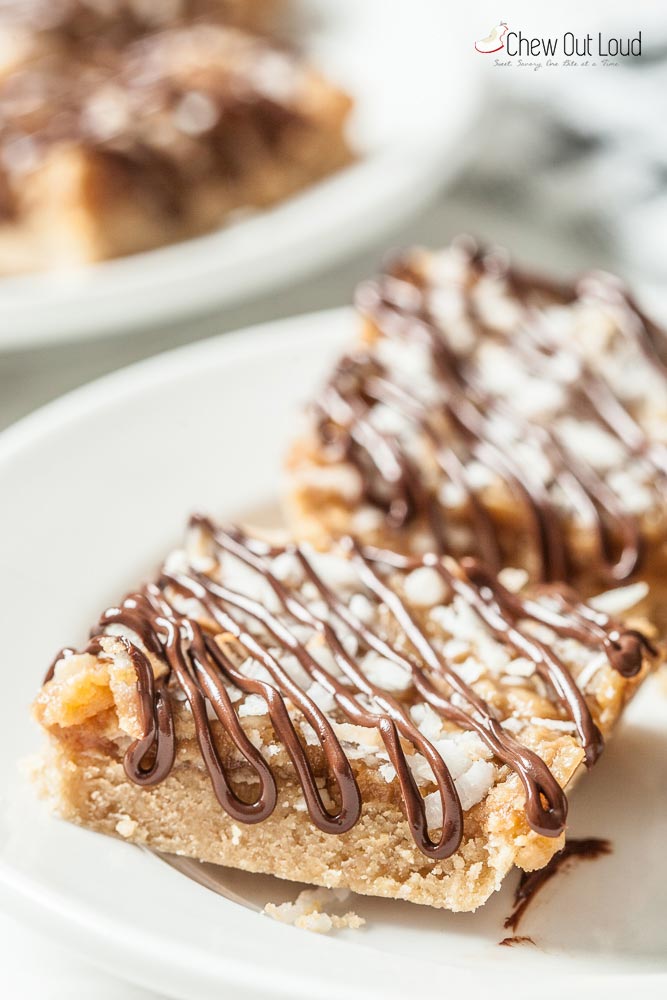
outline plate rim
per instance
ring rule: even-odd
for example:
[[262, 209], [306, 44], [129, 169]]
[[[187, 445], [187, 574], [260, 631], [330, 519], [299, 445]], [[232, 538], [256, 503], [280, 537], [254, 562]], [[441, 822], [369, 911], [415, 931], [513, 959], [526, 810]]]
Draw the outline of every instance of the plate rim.
[[0, 430], [0, 465], [19, 449], [31, 441], [54, 431], [76, 417], [78, 408], [86, 403], [89, 397], [104, 406], [114, 398], [115, 383], [125, 384], [128, 392], [154, 368], [156, 380], [169, 378], [188, 369], [181, 367], [184, 356], [188, 358], [188, 367], [195, 368], [202, 363], [199, 355], [215, 354], [220, 350], [229, 355], [229, 362], [243, 359], [246, 354], [256, 353], [257, 346], [263, 342], [272, 347], [280, 337], [285, 344], [285, 332], [291, 329], [295, 342], [304, 336], [301, 326], [307, 330], [314, 321], [327, 324], [353, 317], [355, 313], [353, 306], [345, 305], [301, 313], [273, 320], [266, 320], [189, 343], [182, 344], [123, 365], [115, 370], [102, 374], [57, 396]]

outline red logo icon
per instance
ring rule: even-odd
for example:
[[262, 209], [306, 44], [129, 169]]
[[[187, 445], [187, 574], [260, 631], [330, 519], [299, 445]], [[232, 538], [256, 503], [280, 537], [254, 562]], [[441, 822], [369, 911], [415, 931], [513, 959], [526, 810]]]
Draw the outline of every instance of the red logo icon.
[[497, 52], [505, 48], [505, 44], [503, 40], [508, 31], [508, 27], [506, 21], [501, 21], [496, 25], [486, 37], [475, 42], [475, 50], [481, 53], [486, 54]]

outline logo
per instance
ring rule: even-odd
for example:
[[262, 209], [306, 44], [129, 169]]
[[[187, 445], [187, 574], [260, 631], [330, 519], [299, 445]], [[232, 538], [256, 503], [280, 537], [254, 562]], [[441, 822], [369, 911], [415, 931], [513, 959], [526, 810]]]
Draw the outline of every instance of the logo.
[[[502, 57], [494, 59], [493, 64], [506, 67], [517, 66], [538, 69], [544, 65], [548, 67], [595, 66], [619, 66], [619, 59], [642, 57], [642, 30], [637, 31], [636, 36], [618, 36], [601, 31], [576, 34], [572, 31], [566, 31], [560, 35], [534, 36], [523, 30], [509, 30], [507, 22], [502, 20], [493, 27], [488, 35], [474, 42], [474, 49], [481, 54], [503, 53]], [[527, 63], [526, 58], [533, 58]]]
[[508, 31], [508, 24], [504, 21], [500, 21], [485, 38], [476, 41], [474, 47], [477, 52], [485, 54], [489, 54], [500, 51], [505, 48], [505, 43], [503, 40]]

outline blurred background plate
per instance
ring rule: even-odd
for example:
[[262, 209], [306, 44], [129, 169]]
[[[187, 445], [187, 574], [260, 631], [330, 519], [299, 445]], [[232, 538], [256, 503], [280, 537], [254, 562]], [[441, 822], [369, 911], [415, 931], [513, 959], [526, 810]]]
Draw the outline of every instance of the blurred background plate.
[[356, 101], [351, 138], [360, 158], [354, 165], [275, 207], [203, 237], [161, 249], [64, 273], [39, 274], [3, 279], [0, 283], [0, 349], [19, 348], [78, 338], [94, 338], [108, 333], [175, 320], [250, 298], [308, 274], [388, 235], [432, 198], [463, 160], [463, 139], [476, 107], [475, 64], [469, 57], [469, 45], [452, 44], [452, 15], [439, 0], [416, 0], [387, 9], [386, 0], [308, 0], [302, 3], [304, 48], [315, 63], [350, 92]]

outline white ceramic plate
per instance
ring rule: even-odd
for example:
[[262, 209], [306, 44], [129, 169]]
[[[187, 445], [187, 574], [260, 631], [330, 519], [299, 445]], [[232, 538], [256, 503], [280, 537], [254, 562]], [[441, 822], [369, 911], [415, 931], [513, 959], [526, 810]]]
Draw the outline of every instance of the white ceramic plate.
[[[85, 387], [33, 415], [0, 438], [0, 602], [3, 640], [0, 745], [0, 895], [5, 907], [118, 974], [173, 996], [339, 1000], [344, 997], [396, 1000], [415, 994], [438, 998], [489, 989], [497, 1000], [538, 995], [546, 1000], [561, 996], [656, 997], [667, 989], [666, 931], [667, 843], [667, 701], [657, 684], [645, 688], [595, 772], [580, 784], [571, 808], [573, 833], [612, 838], [615, 853], [560, 876], [544, 890], [519, 932], [533, 936], [538, 947], [498, 948], [515, 878], [478, 914], [453, 915], [402, 903], [355, 897], [352, 907], [369, 920], [366, 929], [325, 939], [278, 924], [195, 883], [151, 854], [51, 819], [18, 770], [17, 761], [37, 748], [41, 736], [28, 719], [28, 705], [55, 650], [67, 642], [81, 642], [98, 611], [155, 566], [166, 548], [178, 540], [187, 514], [198, 508], [229, 518], [276, 500], [281, 460], [296, 410], [312, 390], [336, 348], [349, 337], [350, 313], [341, 311], [283, 321], [167, 354]], [[216, 882], [226, 893], [254, 906], [295, 896], [295, 887], [270, 878], [225, 872]]]
[[0, 349], [103, 334], [185, 316], [259, 294], [311, 272], [387, 235], [429, 199], [461, 162], [462, 138], [475, 106], [474, 64], [468, 43], [460, 43], [452, 28], [452, 12], [439, 0], [418, 0], [389, 6], [385, 0], [303, 0], [307, 53], [356, 98], [351, 138], [361, 157], [356, 164], [275, 207], [214, 233], [176, 245], [67, 273], [21, 276], [0, 281]]

